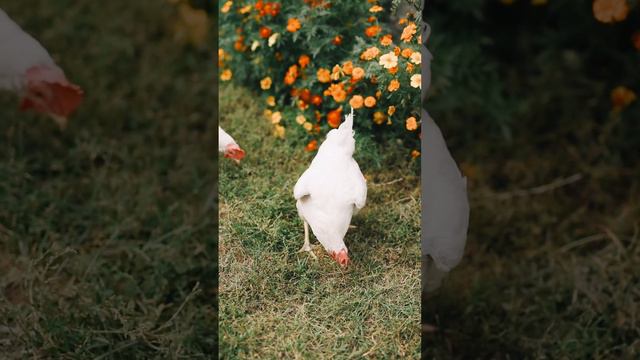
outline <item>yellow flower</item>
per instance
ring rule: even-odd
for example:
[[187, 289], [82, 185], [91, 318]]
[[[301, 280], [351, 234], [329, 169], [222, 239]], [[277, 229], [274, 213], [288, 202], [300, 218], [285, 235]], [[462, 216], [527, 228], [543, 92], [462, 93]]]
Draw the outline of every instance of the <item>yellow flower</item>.
[[269, 77], [265, 77], [260, 81], [260, 85], [262, 90], [269, 90], [272, 84], [272, 79]]
[[365, 72], [363, 68], [359, 67], [355, 67], [352, 71], [352, 76], [354, 80], [358, 80], [363, 78], [365, 74]]
[[410, 77], [411, 82], [410, 85], [415, 88], [421, 88], [421, 74], [415, 74]]
[[411, 131], [415, 131], [418, 127], [417, 121], [415, 117], [412, 116], [406, 119], [406, 123], [405, 125], [407, 130]]
[[414, 34], [416, 33], [417, 29], [416, 25], [413, 23], [411, 23], [405, 27], [401, 35], [401, 40], [405, 42], [410, 42], [412, 39]]
[[411, 53], [410, 60], [411, 62], [417, 65], [420, 64], [421, 64], [421, 53], [416, 51], [412, 55]]
[[376, 111], [373, 115], [373, 121], [378, 125], [382, 125], [380, 124], [384, 123], [387, 118], [385, 114], [379, 111]]
[[272, 107], [275, 106], [275, 97], [273, 96], [268, 96], [266, 100], [267, 105], [272, 106]]
[[396, 67], [398, 62], [398, 57], [392, 52], [388, 52], [390, 53], [385, 54], [380, 57], [379, 64], [383, 66], [384, 68], [389, 69]]
[[225, 2], [220, 11], [223, 13], [228, 13], [233, 3], [232, 1], [228, 1], [226, 2]]
[[332, 80], [339, 80], [341, 73], [341, 69], [339, 65], [335, 65], [332, 70], [331, 77]]
[[247, 5], [239, 9], [239, 13], [241, 14], [245, 14], [250, 12], [252, 7], [251, 5]]
[[282, 138], [282, 140], [285, 136], [285, 129], [282, 125], [276, 124], [274, 128], [273, 134], [275, 137]]
[[272, 111], [268, 109], [265, 109], [263, 112], [263, 116], [266, 116], [264, 117], [270, 120], [272, 115]]
[[331, 81], [331, 78], [329, 70], [322, 68], [320, 68], [317, 72], [317, 77], [319, 82], [324, 83], [326, 83]]
[[618, 86], [612, 90], [611, 95], [611, 100], [615, 109], [619, 110], [627, 106], [636, 100], [637, 96], [633, 91], [628, 88], [624, 86]]
[[354, 109], [358, 109], [362, 107], [363, 105], [364, 100], [362, 96], [360, 95], [354, 95], [349, 102], [350, 106]]
[[374, 97], [370, 96], [367, 96], [364, 101], [364, 105], [369, 108], [371, 108], [375, 106], [377, 101], [376, 100]]
[[368, 10], [373, 13], [379, 12], [384, 10], [383, 9], [382, 7], [378, 5], [375, 5]]
[[411, 154], [412, 158], [416, 158], [420, 156], [420, 151], [416, 150], [412, 150]]
[[225, 69], [220, 76], [220, 79], [223, 81], [229, 81], [232, 77], [232, 71], [229, 69]]
[[271, 120], [272, 124], [277, 124], [281, 122], [282, 116], [280, 112], [278, 110], [277, 112], [273, 112], [271, 116]]
[[388, 91], [393, 92], [399, 89], [400, 85], [399, 81], [395, 79], [394, 79], [392, 80], [391, 80], [388, 86]]
[[396, 107], [394, 106], [389, 106], [387, 110], [388, 115], [390, 116], [394, 114], [396, 110]]
[[306, 121], [306, 119], [303, 115], [299, 114], [301, 115], [297, 115], [295, 119], [296, 121], [299, 125], [303, 125]]
[[313, 128], [313, 127], [312, 123], [308, 122], [306, 122], [303, 124], [303, 128], [307, 131], [311, 131]]
[[599, 21], [605, 23], [611, 23], [620, 21], [624, 20], [627, 16], [629, 11], [629, 7], [626, 0], [594, 0], [593, 5], [593, 9], [594, 17]]

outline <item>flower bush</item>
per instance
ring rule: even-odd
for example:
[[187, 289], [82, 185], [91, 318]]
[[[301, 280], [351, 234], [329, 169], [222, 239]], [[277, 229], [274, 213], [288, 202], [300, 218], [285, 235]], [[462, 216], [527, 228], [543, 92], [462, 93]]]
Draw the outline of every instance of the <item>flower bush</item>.
[[[274, 136], [301, 139], [306, 150], [314, 151], [324, 134], [332, 128], [338, 127], [349, 107], [353, 107], [356, 117], [355, 126], [359, 133], [369, 134], [378, 138], [398, 137], [407, 147], [414, 150], [419, 147], [421, 73], [420, 33], [413, 13], [398, 21], [403, 33], [394, 37], [390, 25], [384, 22], [385, 7], [373, 1], [341, 1], [305, 0], [280, 2], [250, 1], [228, 1], [219, 3], [219, 39], [218, 60], [220, 81], [235, 81], [256, 89], [265, 108], [264, 115], [272, 124]], [[419, 154], [417, 150], [407, 152], [415, 157]]]

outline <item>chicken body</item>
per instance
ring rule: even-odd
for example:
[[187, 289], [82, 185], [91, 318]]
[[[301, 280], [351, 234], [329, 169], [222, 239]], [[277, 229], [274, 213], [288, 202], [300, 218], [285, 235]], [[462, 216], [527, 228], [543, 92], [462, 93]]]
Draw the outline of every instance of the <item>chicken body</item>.
[[353, 109], [350, 114], [339, 128], [331, 130], [320, 147], [317, 154], [309, 167], [298, 180], [294, 188], [294, 196], [298, 213], [304, 222], [305, 230], [305, 242], [301, 250], [311, 252], [308, 233], [308, 226], [327, 252], [342, 266], [346, 266], [349, 262], [348, 251], [344, 239], [350, 224], [352, 216], [365, 206], [367, 192], [366, 181], [357, 163], [352, 157], [355, 150], [355, 140], [353, 136]]
[[55, 63], [45, 48], [30, 35], [21, 29], [4, 11], [0, 8], [0, 61], [0, 90], [12, 91], [21, 97], [21, 110], [31, 109], [49, 115], [63, 129], [66, 125], [68, 116], [80, 105], [84, 92], [76, 85], [69, 82], [62, 71]]
[[[438, 288], [443, 278], [461, 261], [466, 243], [470, 209], [467, 194], [467, 181], [462, 175], [448, 149], [444, 138], [439, 128], [424, 108], [422, 114], [422, 157], [421, 168], [422, 190], [422, 260], [423, 292], [429, 292]], [[423, 43], [423, 65], [422, 89], [427, 89], [430, 81], [430, 65], [431, 55]], [[429, 29], [427, 24], [422, 32], [425, 43], [429, 36]]]
[[224, 154], [224, 157], [234, 159], [237, 163], [244, 157], [245, 153], [239, 146], [235, 140], [225, 131], [219, 126], [218, 134], [219, 152]]

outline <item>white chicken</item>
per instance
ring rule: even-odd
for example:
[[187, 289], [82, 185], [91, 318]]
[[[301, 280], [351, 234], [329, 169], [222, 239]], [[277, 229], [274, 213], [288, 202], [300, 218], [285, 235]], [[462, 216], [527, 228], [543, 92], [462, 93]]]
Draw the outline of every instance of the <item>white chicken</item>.
[[[465, 246], [469, 220], [469, 205], [467, 195], [467, 181], [461, 174], [447, 147], [446, 143], [440, 130], [424, 108], [422, 114], [422, 157], [421, 168], [422, 190], [422, 261], [423, 291], [429, 292], [438, 288], [445, 275], [461, 262]], [[429, 35], [429, 28], [426, 24], [423, 33], [424, 41], [422, 51], [424, 56], [423, 63], [422, 89], [428, 89], [430, 80], [430, 65], [431, 55], [425, 45]]]
[[220, 127], [219, 126], [218, 136], [219, 152], [224, 154], [224, 157], [232, 159], [238, 163], [245, 156], [245, 152], [239, 146], [233, 138]]
[[36, 40], [20, 28], [4, 11], [0, 8], [0, 60], [0, 90], [12, 91], [21, 97], [20, 110], [30, 109], [49, 115], [62, 130], [66, 127], [68, 118], [82, 102], [83, 92], [80, 87], [69, 82], [62, 71], [55, 63], [45, 48]]
[[347, 266], [349, 262], [348, 249], [343, 241], [349, 227], [352, 216], [365, 206], [367, 193], [366, 181], [357, 163], [353, 158], [355, 150], [355, 143], [353, 125], [353, 108], [351, 113], [345, 117], [345, 121], [336, 129], [329, 131], [325, 140], [319, 148], [317, 154], [309, 167], [298, 180], [293, 191], [298, 213], [304, 224], [304, 244], [300, 250], [308, 252], [315, 258], [309, 242], [309, 225], [316, 237], [330, 256], [343, 267]]

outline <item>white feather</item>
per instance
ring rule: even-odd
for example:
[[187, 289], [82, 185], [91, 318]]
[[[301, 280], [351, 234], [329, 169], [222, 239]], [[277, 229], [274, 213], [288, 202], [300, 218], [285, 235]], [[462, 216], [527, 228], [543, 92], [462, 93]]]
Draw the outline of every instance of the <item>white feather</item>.
[[353, 108], [350, 115], [346, 116], [345, 121], [338, 129], [331, 130], [320, 147], [316, 156], [309, 167], [298, 180], [293, 191], [296, 204], [300, 217], [308, 222], [315, 236], [316, 236], [327, 252], [338, 251], [345, 247], [344, 239], [353, 215], [365, 205], [367, 192], [366, 181], [357, 163], [352, 157], [355, 150], [355, 142], [353, 129]]
[[237, 145], [236, 141], [227, 133], [219, 126], [218, 137], [219, 148], [219, 152], [224, 152], [226, 149], [228, 145]]

